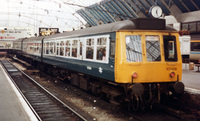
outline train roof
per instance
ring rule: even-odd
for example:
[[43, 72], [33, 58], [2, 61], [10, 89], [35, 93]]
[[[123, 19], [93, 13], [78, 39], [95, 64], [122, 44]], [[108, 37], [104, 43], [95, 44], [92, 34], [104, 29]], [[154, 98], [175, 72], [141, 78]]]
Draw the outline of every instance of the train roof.
[[35, 37], [27, 38], [23, 41], [40, 41], [45, 37], [43, 36], [39, 36], [41, 37]]
[[[68, 32], [62, 33], [57, 34], [48, 36], [33, 37], [24, 39], [25, 42], [26, 41], [41, 41], [44, 37], [44, 40], [47, 40], [56, 38], [71, 37], [76, 37], [89, 35], [102, 34], [106, 33], [115, 32], [121, 30], [161, 30], [176, 31], [173, 27], [167, 26], [166, 27], [165, 19], [142, 18], [138, 18], [138, 19], [127, 20], [115, 22], [114, 23], [106, 24], [101, 25], [87, 28], [82, 29]], [[15, 41], [22, 41], [23, 39], [19, 39]]]
[[41, 41], [44, 37], [45, 36], [41, 36], [39, 37], [35, 37], [25, 38], [21, 38], [14, 41], [15, 42], [19, 42], [24, 41], [28, 42], [29, 41]]
[[14, 42], [20, 42], [26, 38], [19, 38], [21, 39], [14, 40]]
[[117, 31], [122, 30], [163, 30], [176, 31], [175, 29], [169, 26], [166, 26], [165, 19], [155, 19], [137, 18], [139, 19], [127, 20], [121, 21], [108, 24], [105, 24], [97, 26], [87, 28], [74, 31], [67, 32], [53, 35], [45, 37], [45, 39], [50, 39], [62, 37], [75, 37], [88, 35], [92, 35], [104, 33], [108, 33]]

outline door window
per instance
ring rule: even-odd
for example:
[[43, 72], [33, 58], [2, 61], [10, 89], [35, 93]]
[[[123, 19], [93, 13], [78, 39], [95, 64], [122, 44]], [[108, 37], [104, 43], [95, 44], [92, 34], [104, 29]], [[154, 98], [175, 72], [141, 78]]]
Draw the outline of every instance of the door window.
[[165, 61], [177, 61], [177, 57], [176, 44], [176, 40], [175, 36], [170, 36], [166, 35], [168, 36], [163, 36], [164, 44], [165, 59]]

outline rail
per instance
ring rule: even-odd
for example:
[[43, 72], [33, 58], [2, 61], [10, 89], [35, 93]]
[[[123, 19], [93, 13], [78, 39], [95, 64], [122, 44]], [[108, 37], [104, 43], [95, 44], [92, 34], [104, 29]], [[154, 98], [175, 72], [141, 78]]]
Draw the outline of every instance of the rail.
[[84, 116], [80, 114], [71, 107], [60, 100], [55, 96], [30, 77], [26, 74], [18, 69], [7, 60], [1, 60], [2, 65], [13, 82], [22, 95], [25, 100], [32, 110], [38, 119], [39, 120], [57, 121], [57, 120], [61, 121], [62, 120], [77, 120], [84, 121], [93, 120], [93, 117], [89, 116], [91, 115]]

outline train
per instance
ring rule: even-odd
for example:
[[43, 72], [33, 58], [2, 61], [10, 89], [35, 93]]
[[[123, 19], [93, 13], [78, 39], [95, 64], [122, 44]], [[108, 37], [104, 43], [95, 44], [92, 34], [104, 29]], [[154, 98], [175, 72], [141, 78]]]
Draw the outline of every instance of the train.
[[111, 103], [118, 105], [119, 104], [127, 104], [131, 109], [136, 110], [143, 108], [146, 105], [152, 105], [156, 103], [159, 103], [164, 100], [162, 95], [171, 96], [175, 96], [183, 94], [184, 90], [184, 85], [181, 81], [182, 75], [182, 61], [180, 49], [179, 36], [178, 32], [173, 28], [166, 25], [165, 19], [139, 18], [110, 23], [110, 24], [96, 26], [68, 32], [47, 36], [36, 37], [19, 39], [13, 42], [13, 52], [17, 57], [27, 61], [33, 65], [38, 67], [41, 71], [45, 72], [62, 80], [70, 82], [71, 84], [79, 87], [84, 90], [106, 99]]
[[12, 41], [8, 41], [2, 40], [0, 42], [0, 57], [5, 56], [9, 53], [6, 52], [9, 51], [11, 49], [12, 51]]
[[189, 35], [181, 35], [179, 38], [180, 43], [181, 47], [181, 51], [182, 59], [183, 63], [189, 63], [189, 60], [191, 48], [190, 44], [191, 46], [191, 36]]
[[181, 50], [182, 58], [183, 63], [187, 63], [192, 62], [196, 64], [199, 64], [200, 62], [200, 46], [199, 33], [190, 33], [190, 34], [189, 36], [189, 32], [187, 35], [181, 35], [179, 38], [181, 46]]
[[200, 62], [200, 42], [199, 37], [200, 37], [199, 33], [195, 33], [197, 34], [191, 34], [191, 46], [190, 57], [190, 61], [194, 62], [195, 64], [199, 64]]

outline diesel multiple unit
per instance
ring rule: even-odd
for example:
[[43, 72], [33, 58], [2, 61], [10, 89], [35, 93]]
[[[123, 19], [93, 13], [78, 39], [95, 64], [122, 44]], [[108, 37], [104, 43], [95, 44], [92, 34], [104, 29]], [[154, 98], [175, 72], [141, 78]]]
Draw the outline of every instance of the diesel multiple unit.
[[57, 34], [49, 36], [28, 38], [20, 39], [13, 42], [13, 50], [17, 56], [27, 60], [34, 65], [40, 67], [45, 72], [62, 80], [66, 80], [86, 91], [90, 91], [95, 94], [108, 99], [113, 103], [129, 102], [127, 104], [134, 109], [138, 109], [146, 104], [152, 104], [155, 102], [159, 102], [162, 100], [161, 95], [175, 95], [183, 93], [184, 89], [184, 85], [181, 81], [182, 75], [182, 63], [179, 40], [179, 33], [172, 28], [165, 25], [165, 20], [159, 19], [141, 19], [128, 20], [82, 29], [74, 31]]

